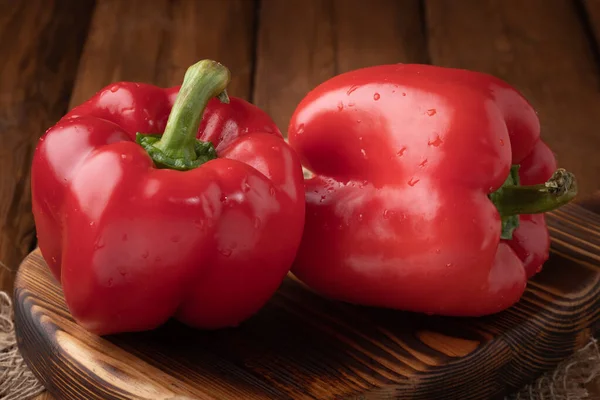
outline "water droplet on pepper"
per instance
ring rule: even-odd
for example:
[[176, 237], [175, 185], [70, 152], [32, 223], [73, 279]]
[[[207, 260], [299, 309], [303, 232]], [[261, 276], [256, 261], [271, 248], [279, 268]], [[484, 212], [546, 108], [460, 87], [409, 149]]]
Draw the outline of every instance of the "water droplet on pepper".
[[97, 250], [103, 248], [105, 246], [103, 238], [99, 238], [97, 242], [95, 243], [94, 248], [95, 249]]
[[232, 253], [232, 250], [228, 248], [224, 249], [219, 249], [219, 253], [226, 257], [230, 257]]
[[242, 191], [245, 192], [249, 192], [251, 188], [251, 187], [245, 178], [242, 183]]
[[439, 147], [443, 142], [440, 136], [438, 135], [436, 135], [435, 139], [427, 141], [429, 146]]
[[408, 185], [412, 187], [416, 185], [420, 180], [421, 179], [415, 179], [414, 177], [412, 178], [408, 181]]
[[194, 227], [197, 229], [202, 229], [204, 226], [204, 221], [202, 220], [195, 220], [194, 223]]

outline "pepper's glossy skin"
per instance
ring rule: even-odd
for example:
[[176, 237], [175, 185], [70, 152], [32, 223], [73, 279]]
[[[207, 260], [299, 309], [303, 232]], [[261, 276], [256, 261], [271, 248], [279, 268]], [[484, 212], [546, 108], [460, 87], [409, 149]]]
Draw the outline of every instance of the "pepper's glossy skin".
[[305, 210], [302, 172], [299, 160], [268, 115], [246, 101], [232, 97], [227, 105], [216, 99], [209, 101], [197, 138], [212, 141], [219, 157], [186, 172], [156, 168], [145, 150], [134, 142], [136, 133], [162, 133], [179, 88], [164, 89], [149, 85], [125, 82], [109, 86], [70, 112], [43, 136], [35, 152], [32, 168], [33, 207], [39, 246], [54, 276], [61, 282], [69, 309], [77, 321], [90, 331], [100, 334], [153, 329], [173, 316], [186, 324], [201, 328], [218, 328], [236, 325], [254, 314], [273, 294], [289, 270], [301, 239]]
[[336, 76], [312, 90], [297, 107], [289, 125], [289, 141], [313, 176], [305, 181], [307, 207], [305, 231], [292, 272], [312, 288], [328, 297], [359, 304], [446, 315], [477, 316], [498, 312], [517, 302], [524, 291], [527, 279], [540, 270], [549, 253], [549, 237], [543, 214], [520, 216], [520, 224], [511, 241], [500, 240], [501, 219], [488, 195], [503, 185], [512, 164], [520, 164], [520, 178], [523, 185], [542, 183], [549, 179], [556, 167], [554, 155], [540, 139], [540, 126], [535, 111], [519, 93], [498, 79], [481, 73], [424, 65], [384, 65], [354, 71]]

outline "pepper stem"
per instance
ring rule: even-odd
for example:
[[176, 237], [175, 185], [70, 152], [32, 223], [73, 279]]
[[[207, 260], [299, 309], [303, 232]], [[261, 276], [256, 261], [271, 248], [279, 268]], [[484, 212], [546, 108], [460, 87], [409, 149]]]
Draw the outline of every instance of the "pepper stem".
[[199, 141], [196, 137], [207, 103], [216, 96], [221, 102], [228, 103], [229, 99], [226, 92], [226, 88], [230, 81], [230, 73], [228, 69], [216, 61], [208, 60], [202, 60], [188, 68], [185, 74], [183, 82], [168, 119], [164, 133], [160, 135], [137, 134], [136, 141], [147, 151], [158, 167], [185, 170], [193, 169], [210, 160], [216, 158], [216, 152], [212, 143]]
[[574, 175], [562, 168], [557, 169], [549, 180], [542, 184], [523, 186], [519, 185], [518, 172], [519, 167], [515, 165], [511, 169], [509, 176], [504, 184], [496, 191], [489, 195], [490, 199], [495, 205], [502, 219], [502, 231], [501, 238], [511, 240], [513, 231], [519, 226], [518, 215], [523, 214], [535, 214], [547, 212], [558, 208], [572, 201], [577, 194], [577, 183]]

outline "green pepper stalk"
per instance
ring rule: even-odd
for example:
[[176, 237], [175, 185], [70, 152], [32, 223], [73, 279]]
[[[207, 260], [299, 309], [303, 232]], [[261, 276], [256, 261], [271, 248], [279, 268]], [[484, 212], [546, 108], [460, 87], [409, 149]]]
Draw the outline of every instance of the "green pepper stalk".
[[216, 151], [212, 143], [196, 140], [196, 135], [202, 119], [203, 113], [208, 103], [212, 98], [216, 97], [223, 103], [230, 102], [225, 89], [230, 81], [230, 72], [226, 67], [216, 61], [208, 60], [203, 60], [187, 68], [182, 85], [168, 119], [164, 133], [159, 135], [137, 133], [136, 140], [148, 153], [159, 168], [167, 168], [184, 171], [192, 169], [217, 157]]
[[577, 183], [574, 175], [562, 168], [557, 169], [547, 182], [535, 185], [521, 186], [519, 182], [518, 165], [513, 165], [508, 177], [503, 185], [496, 191], [488, 195], [499, 211], [502, 221], [502, 239], [512, 239], [512, 234], [519, 224], [518, 215], [523, 214], [537, 214], [554, 210], [572, 201], [577, 196]]

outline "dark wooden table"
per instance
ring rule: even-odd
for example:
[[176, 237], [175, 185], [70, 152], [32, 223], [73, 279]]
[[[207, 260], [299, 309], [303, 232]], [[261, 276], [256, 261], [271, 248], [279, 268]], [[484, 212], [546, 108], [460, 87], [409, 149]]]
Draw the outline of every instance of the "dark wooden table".
[[16, 269], [26, 253], [36, 245], [30, 200], [29, 171], [32, 153], [39, 136], [72, 106], [81, 102], [103, 86], [118, 80], [143, 81], [165, 86], [179, 83], [187, 66], [202, 58], [213, 58], [226, 64], [234, 74], [229, 93], [251, 100], [271, 114], [283, 132], [297, 103], [310, 88], [335, 74], [365, 66], [384, 63], [428, 63], [490, 72], [519, 88], [539, 111], [543, 137], [557, 154], [560, 165], [578, 174], [582, 199], [600, 189], [600, 58], [600, 0], [359, 0], [30, 0], [0, 0], [0, 267], [0, 289], [10, 290]]

